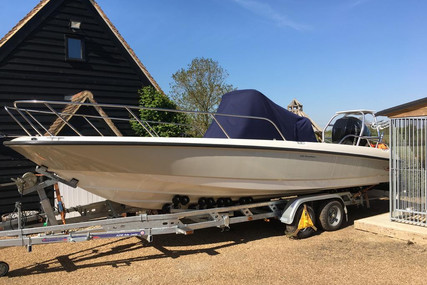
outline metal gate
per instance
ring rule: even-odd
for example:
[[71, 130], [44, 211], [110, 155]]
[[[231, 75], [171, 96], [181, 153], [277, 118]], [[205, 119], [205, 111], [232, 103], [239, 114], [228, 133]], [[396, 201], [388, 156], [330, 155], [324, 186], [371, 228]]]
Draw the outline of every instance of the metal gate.
[[423, 226], [427, 226], [427, 211], [426, 207], [427, 201], [426, 161], [427, 151], [426, 147], [427, 135], [427, 117], [417, 117], [415, 118], [397, 118], [391, 120], [390, 137], [391, 137], [390, 184], [390, 211], [392, 220], [402, 222]]

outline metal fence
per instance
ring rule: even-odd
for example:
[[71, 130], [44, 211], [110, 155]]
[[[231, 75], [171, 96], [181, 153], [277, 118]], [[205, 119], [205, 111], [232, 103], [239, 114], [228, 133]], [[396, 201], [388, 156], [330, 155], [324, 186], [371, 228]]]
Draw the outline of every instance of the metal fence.
[[392, 220], [407, 223], [423, 226], [427, 226], [427, 199], [426, 162], [427, 150], [426, 146], [427, 136], [427, 117], [418, 117], [414, 118], [400, 118], [391, 120], [391, 148], [390, 173], [391, 177], [390, 182], [390, 211]]

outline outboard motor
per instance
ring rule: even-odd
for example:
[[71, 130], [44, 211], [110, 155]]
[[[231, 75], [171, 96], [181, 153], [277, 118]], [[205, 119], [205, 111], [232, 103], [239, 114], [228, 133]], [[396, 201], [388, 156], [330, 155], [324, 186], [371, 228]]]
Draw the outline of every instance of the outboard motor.
[[[353, 145], [357, 143], [358, 137], [360, 135], [363, 123], [360, 119], [354, 117], [348, 116], [350, 117], [344, 117], [337, 120], [333, 126], [332, 131], [332, 143], [339, 143], [344, 137], [348, 137], [341, 143]], [[365, 126], [363, 132], [362, 136], [370, 136], [371, 132], [367, 126]], [[366, 145], [368, 141], [364, 140], [361, 140], [360, 145]], [[349, 135], [355, 135], [353, 136], [348, 136]]]

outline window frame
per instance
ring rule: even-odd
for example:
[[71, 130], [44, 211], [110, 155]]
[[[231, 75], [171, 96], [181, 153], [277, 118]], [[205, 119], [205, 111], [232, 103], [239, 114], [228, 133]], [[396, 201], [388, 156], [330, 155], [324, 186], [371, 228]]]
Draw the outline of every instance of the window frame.
[[[64, 40], [65, 38], [65, 60], [67, 61], [71, 61], [82, 62], [86, 61], [85, 48], [85, 42], [83, 37], [74, 35], [65, 35]], [[79, 40], [81, 44], [80, 43], [81, 58], [77, 58], [69, 57], [69, 39], [72, 39]]]

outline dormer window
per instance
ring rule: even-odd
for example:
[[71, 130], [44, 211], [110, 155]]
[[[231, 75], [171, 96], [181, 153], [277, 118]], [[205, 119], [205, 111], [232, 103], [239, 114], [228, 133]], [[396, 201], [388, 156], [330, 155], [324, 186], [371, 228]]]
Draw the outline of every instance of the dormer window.
[[84, 53], [84, 41], [82, 38], [74, 37], [67, 37], [65, 38], [66, 42], [66, 59], [69, 60], [83, 61], [85, 60]]

